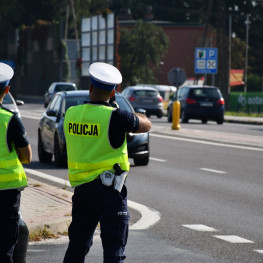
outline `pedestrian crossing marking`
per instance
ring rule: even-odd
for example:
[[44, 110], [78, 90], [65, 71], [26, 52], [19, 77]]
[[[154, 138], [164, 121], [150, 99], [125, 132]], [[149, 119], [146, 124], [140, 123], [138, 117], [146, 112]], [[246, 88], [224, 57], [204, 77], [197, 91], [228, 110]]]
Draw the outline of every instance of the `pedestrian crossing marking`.
[[233, 243], [254, 243], [256, 242], [246, 239], [245, 239], [241, 237], [233, 235], [215, 235], [217, 236], [213, 236], [219, 239], [221, 239], [228, 242]]
[[219, 231], [217, 229], [209, 227], [205, 225], [199, 224], [188, 224], [186, 225], [181, 225], [183, 226], [190, 229], [198, 231], [209, 232]]

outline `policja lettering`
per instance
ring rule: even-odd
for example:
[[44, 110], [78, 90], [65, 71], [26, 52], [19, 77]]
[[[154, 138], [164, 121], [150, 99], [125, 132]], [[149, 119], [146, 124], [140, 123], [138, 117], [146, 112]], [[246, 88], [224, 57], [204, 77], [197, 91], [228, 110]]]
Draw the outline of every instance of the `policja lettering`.
[[72, 135], [87, 136], [93, 136], [97, 137], [100, 136], [100, 124], [94, 123], [81, 123], [69, 122], [68, 125], [68, 133]]

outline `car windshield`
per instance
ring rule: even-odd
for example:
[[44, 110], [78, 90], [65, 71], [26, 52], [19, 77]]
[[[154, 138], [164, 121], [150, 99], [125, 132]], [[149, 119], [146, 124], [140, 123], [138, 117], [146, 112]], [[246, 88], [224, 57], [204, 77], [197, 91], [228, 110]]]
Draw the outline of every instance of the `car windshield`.
[[[90, 101], [90, 99], [88, 95], [86, 96], [82, 96], [66, 97], [66, 103], [65, 110], [66, 110], [70, 107], [86, 103]], [[116, 96], [116, 101], [120, 108], [126, 110], [130, 112], [134, 112], [133, 108], [132, 108], [122, 96]]]
[[75, 86], [71, 85], [57, 85], [55, 89], [56, 92], [63, 91], [69, 91], [76, 90]]
[[196, 100], [201, 100], [207, 98], [216, 100], [220, 99], [220, 95], [217, 89], [211, 88], [193, 88], [195, 89], [191, 89], [189, 93], [189, 97]]
[[89, 96], [76, 96], [72, 97], [66, 97], [66, 110], [70, 107], [80, 105], [85, 103], [89, 101]]
[[158, 96], [158, 91], [156, 90], [157, 91], [153, 90], [135, 90], [134, 93], [135, 95], [142, 96], [150, 97], [154, 97]]
[[5, 97], [4, 95], [3, 104], [13, 104], [13, 102], [9, 94], [6, 94]]
[[124, 98], [120, 96], [116, 96], [116, 101], [120, 108], [121, 109], [122, 109], [126, 110], [130, 112], [134, 112], [133, 108], [130, 106]]

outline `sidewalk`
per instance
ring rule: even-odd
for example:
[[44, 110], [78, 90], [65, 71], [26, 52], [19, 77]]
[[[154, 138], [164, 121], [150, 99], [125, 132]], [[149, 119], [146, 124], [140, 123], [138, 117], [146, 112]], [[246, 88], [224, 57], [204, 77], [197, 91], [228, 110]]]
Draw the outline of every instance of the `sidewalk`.
[[68, 231], [68, 227], [71, 221], [71, 198], [73, 193], [69, 191], [50, 185], [28, 178], [29, 186], [22, 191], [21, 198], [21, 207], [20, 207], [23, 219], [26, 223], [30, 231], [32, 231], [43, 228], [45, 226], [49, 229], [54, 233], [62, 233]]

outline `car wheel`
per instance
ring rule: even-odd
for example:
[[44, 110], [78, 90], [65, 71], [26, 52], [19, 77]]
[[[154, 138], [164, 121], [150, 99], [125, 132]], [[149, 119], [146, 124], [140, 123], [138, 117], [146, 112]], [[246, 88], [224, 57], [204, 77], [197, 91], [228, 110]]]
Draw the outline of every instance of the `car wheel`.
[[143, 158], [134, 158], [134, 164], [137, 166], [144, 166], [148, 165], [149, 161], [149, 155]]
[[217, 124], [222, 125], [224, 122], [224, 118], [221, 118], [217, 119]]
[[40, 162], [51, 162], [52, 160], [52, 154], [49, 153], [45, 151], [43, 144], [43, 143], [40, 132], [39, 130], [38, 135], [38, 157]]
[[163, 117], [163, 113], [161, 112], [160, 111], [157, 115], [157, 118], [162, 118]]
[[54, 153], [55, 165], [58, 166], [65, 166], [66, 164], [66, 158], [62, 155], [59, 144], [59, 139], [57, 134], [55, 135], [54, 144]]
[[188, 119], [189, 120], [185, 114], [183, 110], [181, 113], [181, 119], [182, 123], [188, 123]]
[[205, 124], [209, 121], [206, 119], [202, 119], [201, 122], [202, 120], [202, 124]]

